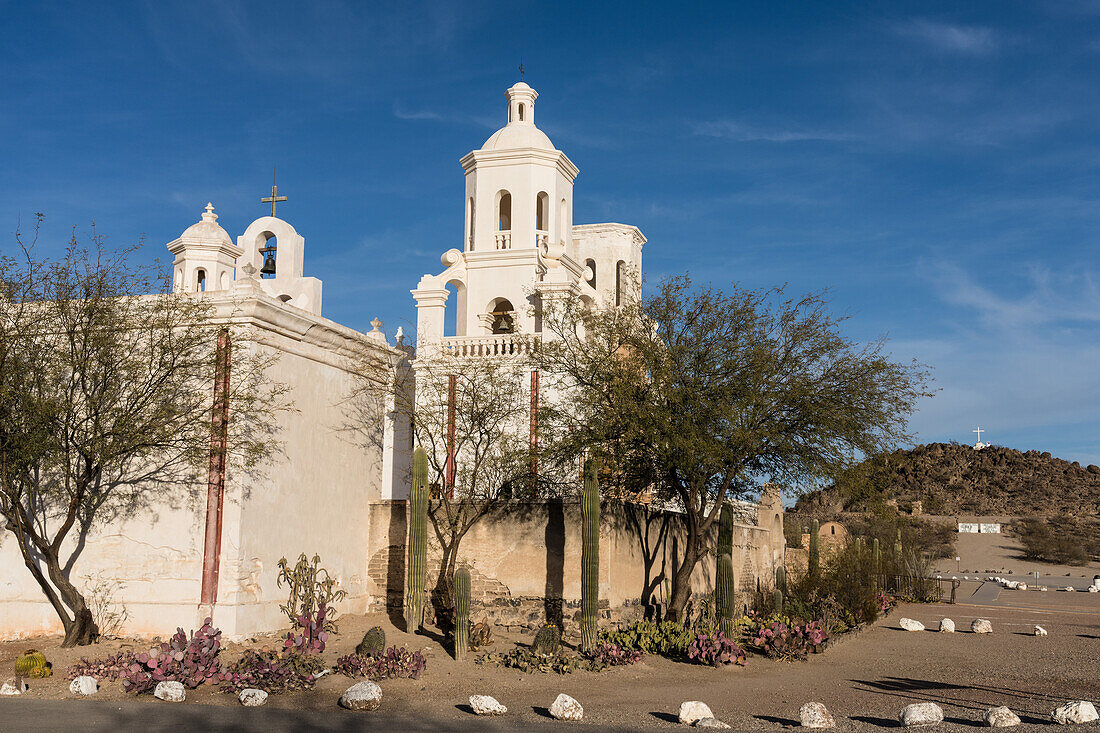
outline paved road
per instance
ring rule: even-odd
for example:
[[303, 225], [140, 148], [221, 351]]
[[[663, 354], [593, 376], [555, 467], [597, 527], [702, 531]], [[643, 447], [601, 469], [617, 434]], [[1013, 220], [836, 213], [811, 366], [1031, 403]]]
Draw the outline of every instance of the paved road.
[[[155, 733], [205, 731], [216, 733], [297, 733], [307, 731], [323, 733], [339, 733], [391, 731], [531, 731], [535, 733], [562, 733], [564, 723], [547, 718], [543, 723], [519, 722], [514, 718], [479, 718], [472, 714], [447, 721], [434, 721], [385, 710], [355, 713], [335, 708], [330, 711], [290, 710], [264, 707], [258, 708], [125, 701], [0, 699], [0, 733], [98, 731]], [[569, 727], [581, 726], [594, 729], [598, 726], [572, 722]], [[616, 729], [600, 726], [599, 731], [611, 731]]]

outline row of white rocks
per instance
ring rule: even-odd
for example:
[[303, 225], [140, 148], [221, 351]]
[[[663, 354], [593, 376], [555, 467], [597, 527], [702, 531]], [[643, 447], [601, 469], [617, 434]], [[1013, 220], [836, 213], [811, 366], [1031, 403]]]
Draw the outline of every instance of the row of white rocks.
[[[348, 688], [337, 703], [346, 709], [360, 711], [375, 711], [381, 706], [382, 689], [373, 681], [362, 681]], [[1087, 723], [1100, 720], [1100, 715], [1091, 701], [1079, 700], [1064, 703], [1049, 714], [1052, 721], [1062, 725]], [[700, 701], [686, 701], [680, 704], [678, 719], [680, 723], [701, 728], [730, 729], [729, 725], [716, 718], [707, 704]], [[899, 722], [906, 727], [918, 727], [936, 725], [944, 721], [943, 709], [935, 703], [925, 702], [906, 705], [899, 714]], [[830, 729], [836, 727], [835, 719], [823, 703], [809, 702], [799, 708], [800, 726], [811, 729]], [[554, 719], [579, 721], [583, 719], [583, 708], [577, 700], [563, 693], [558, 695], [548, 710]], [[988, 727], [1012, 727], [1021, 724], [1020, 717], [1005, 705], [986, 710], [982, 720]], [[469, 698], [470, 709], [479, 716], [495, 716], [507, 713], [508, 708], [492, 697], [485, 695], [474, 695]], [[154, 688], [154, 697], [167, 702], [184, 702], [187, 690], [178, 681], [162, 681]], [[99, 690], [97, 680], [89, 676], [79, 676], [70, 682], [70, 693], [82, 697], [93, 695]], [[261, 706], [267, 701], [268, 693], [258, 689], [244, 689], [238, 697], [243, 706]], [[17, 695], [26, 691], [26, 685], [19, 677], [3, 683], [0, 694]]]
[[[971, 633], [983, 634], [992, 633], [993, 629], [990, 621], [986, 619], [974, 619], [971, 624]], [[904, 630], [917, 632], [926, 630], [924, 624], [913, 619], [904, 617], [899, 620], [899, 626]], [[954, 621], [949, 618], [942, 618], [939, 624], [938, 631], [942, 633], [953, 633], [957, 630]], [[1048, 632], [1045, 628], [1039, 625], [1034, 625], [1033, 630], [1034, 636], [1047, 636]]]

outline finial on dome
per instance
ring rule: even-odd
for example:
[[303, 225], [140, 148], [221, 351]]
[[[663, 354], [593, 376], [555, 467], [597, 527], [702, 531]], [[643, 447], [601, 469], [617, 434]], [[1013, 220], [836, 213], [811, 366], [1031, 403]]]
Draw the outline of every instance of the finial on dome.
[[214, 207], [212, 202], [208, 202], [205, 208], [205, 212], [202, 216], [203, 221], [213, 222], [218, 219], [218, 215], [214, 213]]

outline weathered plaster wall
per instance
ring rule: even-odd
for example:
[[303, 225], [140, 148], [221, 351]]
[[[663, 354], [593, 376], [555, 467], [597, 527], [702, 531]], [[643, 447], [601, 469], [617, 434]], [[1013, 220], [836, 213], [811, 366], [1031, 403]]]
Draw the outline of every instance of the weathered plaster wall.
[[[461, 542], [459, 560], [472, 570], [472, 617], [507, 626], [532, 627], [540, 624], [561, 606], [567, 630], [580, 604], [580, 504], [573, 502], [516, 503], [506, 505], [478, 523]], [[682, 556], [684, 530], [681, 516], [635, 504], [607, 501], [602, 504], [599, 586], [603, 617], [617, 621], [641, 617], [647, 604], [665, 601], [665, 581]], [[404, 502], [379, 502], [372, 505], [369, 525], [371, 554], [368, 564], [368, 583], [374, 611], [388, 610], [397, 621], [404, 601], [406, 516]], [[774, 569], [783, 558], [782, 504], [766, 501], [757, 510], [766, 527], [744, 522], [736, 525], [734, 543], [737, 587], [743, 603], [758, 581], [767, 588], [773, 583]], [[699, 563], [691, 580], [695, 594], [712, 592], [715, 560], [712, 555]], [[435, 582], [442, 551], [429, 530], [429, 588]], [[780, 531], [773, 533], [777, 515]]]
[[[229, 473], [226, 484], [216, 624], [229, 636], [279, 628], [287, 624], [278, 607], [288, 592], [277, 587], [278, 560], [285, 555], [292, 564], [300, 553], [318, 554], [348, 596], [340, 610], [364, 611], [370, 598], [366, 582], [367, 524], [371, 501], [381, 498], [383, 401], [376, 406], [377, 429], [354, 433], [344, 430], [350, 418], [345, 400], [352, 387], [345, 350], [353, 346], [381, 350], [380, 335], [371, 338], [261, 294], [215, 304], [247, 327], [256, 348], [280, 355], [272, 376], [288, 385], [295, 409], [281, 414], [279, 434], [283, 451], [251, 474]], [[126, 520], [116, 521], [89, 536], [71, 572], [79, 585], [112, 590], [115, 609], [124, 607], [128, 615], [123, 633], [169, 635], [178, 625], [193, 629], [201, 621], [199, 608], [207, 488], [204, 480], [178, 496], [163, 494], [154, 505]], [[61, 631], [60, 623], [21, 558], [12, 533], [0, 530], [0, 639]]]

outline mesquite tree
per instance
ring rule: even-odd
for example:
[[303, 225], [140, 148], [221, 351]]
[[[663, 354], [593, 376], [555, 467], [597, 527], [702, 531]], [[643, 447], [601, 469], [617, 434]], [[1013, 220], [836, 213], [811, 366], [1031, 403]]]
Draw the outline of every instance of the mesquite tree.
[[540, 423], [549, 457], [566, 465], [587, 453], [611, 468], [610, 484], [640, 493], [651, 492], [666, 506], [683, 512], [686, 535], [678, 564], [672, 571], [668, 619], [680, 619], [689, 600], [691, 572], [709, 549], [710, 533], [725, 499], [752, 495], [763, 480], [802, 485], [832, 477], [858, 455], [875, 453], [907, 437], [906, 422], [918, 399], [929, 395], [927, 370], [917, 364], [894, 363], [884, 351], [884, 339], [860, 346], [841, 334], [842, 320], [831, 316], [821, 295], [791, 300], [780, 290], [757, 291], [694, 286], [686, 276], [662, 281], [647, 298], [629, 299], [616, 309], [589, 309], [581, 300], [552, 300], [540, 310], [544, 339], [533, 357], [549, 389], [572, 398], [544, 403]]
[[238, 470], [253, 467], [276, 447], [273, 417], [283, 405], [284, 386], [268, 378], [271, 361], [245, 343], [245, 335], [216, 315], [214, 306], [193, 294], [173, 294], [164, 275], [132, 263], [135, 247], [109, 253], [94, 232], [87, 248], [74, 235], [61, 259], [52, 261], [37, 258], [34, 245], [17, 233], [14, 248], [0, 255], [0, 515], [14, 537], [26, 566], [61, 620], [65, 633], [63, 647], [90, 643], [98, 635], [97, 623], [72, 571], [90, 533], [109, 522], [156, 504], [188, 501], [204, 489], [212, 445], [212, 400], [219, 332], [230, 331], [232, 375], [228, 397], [231, 412], [225, 435], [230, 465]]

